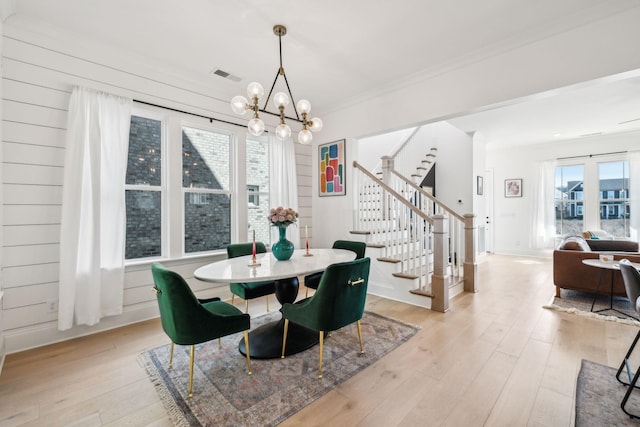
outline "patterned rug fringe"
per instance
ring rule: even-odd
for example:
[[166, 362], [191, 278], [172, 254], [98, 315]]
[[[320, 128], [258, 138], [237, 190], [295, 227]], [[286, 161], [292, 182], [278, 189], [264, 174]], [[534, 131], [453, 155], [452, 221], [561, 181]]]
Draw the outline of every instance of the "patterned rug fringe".
[[550, 302], [542, 307], [544, 308], [577, 315], [594, 319], [604, 320], [619, 323], [631, 325], [640, 326], [640, 322], [636, 320], [628, 318], [622, 318], [617, 316], [609, 315], [605, 315], [588, 311], [581, 310], [577, 308], [573, 307], [564, 307], [554, 304], [555, 298], [556, 297], [552, 297]]
[[169, 391], [159, 372], [155, 368], [151, 360], [139, 357], [138, 361], [145, 369], [163, 404], [175, 427], [190, 427], [189, 422], [182, 416], [182, 412]]

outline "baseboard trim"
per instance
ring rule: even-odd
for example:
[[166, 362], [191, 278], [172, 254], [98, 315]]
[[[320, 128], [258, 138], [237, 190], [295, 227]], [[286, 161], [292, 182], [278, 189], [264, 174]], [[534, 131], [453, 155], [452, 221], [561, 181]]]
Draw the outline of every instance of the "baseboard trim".
[[11, 354], [80, 337], [121, 327], [159, 317], [159, 312], [157, 304], [154, 300], [134, 306], [126, 308], [122, 315], [105, 317], [96, 325], [90, 326], [80, 325], [65, 331], [59, 331], [57, 321], [44, 323], [10, 331], [4, 333], [6, 354]]

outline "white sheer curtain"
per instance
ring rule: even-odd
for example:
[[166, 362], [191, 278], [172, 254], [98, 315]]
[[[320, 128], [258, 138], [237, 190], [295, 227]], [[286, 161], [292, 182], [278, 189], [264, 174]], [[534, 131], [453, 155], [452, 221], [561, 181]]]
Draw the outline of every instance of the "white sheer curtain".
[[540, 162], [538, 166], [538, 177], [537, 182], [534, 188], [534, 197], [533, 222], [532, 220], [533, 228], [532, 233], [533, 241], [532, 247], [539, 249], [551, 248], [554, 246], [555, 228], [555, 171], [556, 163], [554, 159], [548, 161]]
[[75, 317], [76, 324], [95, 325], [104, 316], [122, 314], [124, 272], [125, 206], [125, 193], [124, 189], [128, 151], [128, 141], [132, 100], [76, 87], [71, 96], [68, 115], [61, 226], [58, 329], [63, 330], [71, 328]]
[[630, 238], [635, 241], [640, 241], [640, 151], [629, 152], [629, 161], [630, 169], [629, 173], [630, 183], [629, 187], [630, 209]]
[[[274, 135], [269, 135], [270, 175], [270, 199], [271, 207], [276, 207], [281, 206], [293, 209], [299, 213], [298, 203], [297, 181], [295, 151], [293, 140], [290, 138], [285, 141], [278, 140]], [[299, 225], [294, 226], [289, 226], [287, 230], [287, 239], [294, 243], [297, 249], [300, 245], [300, 234]], [[274, 243], [277, 239], [277, 231], [272, 228], [271, 237]]]

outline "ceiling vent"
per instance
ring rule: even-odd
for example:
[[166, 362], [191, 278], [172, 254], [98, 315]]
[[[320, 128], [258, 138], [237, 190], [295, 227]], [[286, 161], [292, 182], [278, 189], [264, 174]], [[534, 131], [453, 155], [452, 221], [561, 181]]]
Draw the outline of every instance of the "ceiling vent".
[[221, 77], [227, 79], [237, 82], [243, 80], [239, 77], [231, 74], [223, 70], [219, 69], [215, 69], [211, 71], [211, 74], [213, 74]]

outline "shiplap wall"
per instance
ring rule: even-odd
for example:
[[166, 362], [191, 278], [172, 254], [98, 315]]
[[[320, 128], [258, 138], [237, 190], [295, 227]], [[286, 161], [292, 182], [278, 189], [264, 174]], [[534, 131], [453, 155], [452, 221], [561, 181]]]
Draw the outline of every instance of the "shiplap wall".
[[[3, 109], [2, 168], [2, 288], [4, 292], [3, 313], [7, 352], [14, 352], [147, 319], [158, 315], [155, 296], [150, 289], [152, 280], [148, 263], [126, 267], [123, 315], [105, 318], [95, 327], [78, 326], [64, 332], [57, 331], [57, 312], [49, 312], [47, 303], [58, 299], [59, 241], [67, 111], [69, 99], [73, 86], [80, 85], [165, 106], [217, 117], [228, 114], [228, 102], [201, 91], [195, 84], [163, 74], [158, 70], [118, 60], [116, 55], [106, 50], [102, 58], [100, 46], [88, 50], [86, 39], [81, 46], [72, 41], [30, 32], [22, 29], [5, 26], [3, 37], [2, 105]], [[300, 226], [311, 225], [312, 184], [311, 165], [311, 147], [295, 144], [297, 161]], [[193, 278], [193, 272], [198, 267], [226, 255], [221, 254], [207, 257], [166, 260], [166, 265], [182, 274], [199, 295], [229, 297], [228, 286], [203, 283]], [[228, 130], [237, 132], [239, 128], [227, 126]]]

